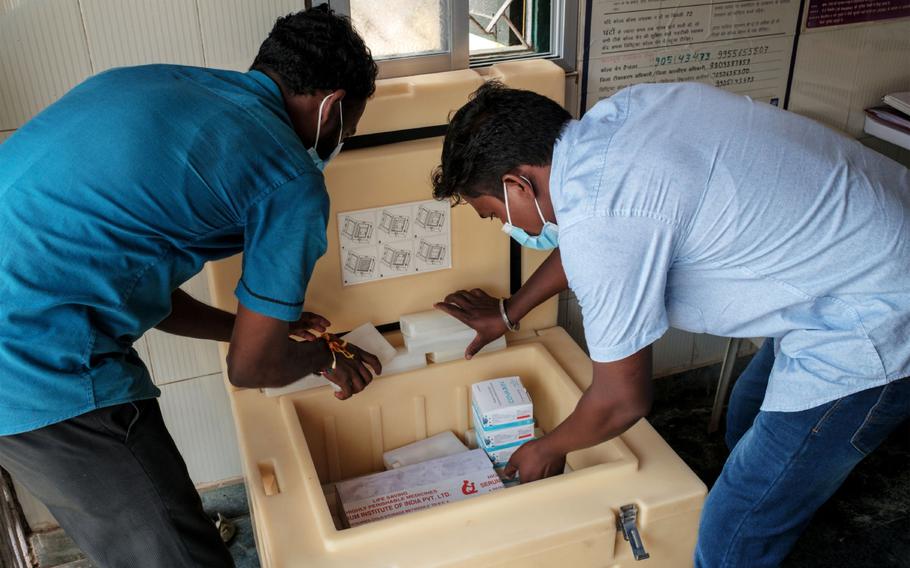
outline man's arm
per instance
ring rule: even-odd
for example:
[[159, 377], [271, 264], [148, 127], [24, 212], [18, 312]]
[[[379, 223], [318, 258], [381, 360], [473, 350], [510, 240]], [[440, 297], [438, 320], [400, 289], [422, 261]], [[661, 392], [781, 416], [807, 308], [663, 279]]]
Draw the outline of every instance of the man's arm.
[[535, 308], [553, 296], [568, 289], [568, 282], [562, 264], [560, 252], [557, 247], [517, 292], [507, 301], [506, 312], [511, 322], [517, 323]]
[[157, 325], [156, 329], [172, 334], [188, 337], [226, 342], [230, 340], [234, 324], [235, 316], [230, 313], [205, 304], [195, 299], [183, 290], [178, 289], [173, 292], [171, 297], [172, 309], [170, 315]]
[[[455, 317], [475, 330], [478, 333], [465, 352], [465, 356], [469, 359], [487, 344], [499, 338], [508, 330], [501, 316], [498, 299], [479, 289], [468, 291], [462, 290], [447, 296], [443, 302], [435, 304], [436, 308]], [[555, 249], [519, 290], [506, 302], [506, 312], [511, 322], [517, 323], [533, 309], [555, 295], [567, 289], [568, 283], [562, 265], [559, 249]]]
[[[247, 309], [241, 304], [236, 318], [227, 359], [229, 380], [236, 386], [248, 388], [261, 388], [285, 386], [308, 374], [318, 373], [331, 367], [333, 358], [327, 342], [322, 339], [299, 342], [290, 340], [288, 336], [290, 330], [288, 322], [266, 316]], [[348, 359], [339, 353], [336, 357], [337, 365], [335, 370], [327, 373], [326, 377], [341, 388], [341, 392], [335, 394], [338, 398], [345, 399], [362, 390], [372, 381], [373, 376], [367, 365], [377, 374], [381, 373], [381, 364], [375, 356], [348, 343], [347, 347], [355, 358]]]
[[593, 382], [583, 395], [572, 414], [561, 424], [542, 438], [525, 444], [514, 453], [505, 472], [509, 477], [518, 471], [522, 483], [562, 473], [567, 453], [593, 446], [620, 435], [649, 413], [652, 401], [651, 356], [651, 346], [647, 346], [636, 353], [624, 359], [609, 363], [594, 363], [594, 373]]

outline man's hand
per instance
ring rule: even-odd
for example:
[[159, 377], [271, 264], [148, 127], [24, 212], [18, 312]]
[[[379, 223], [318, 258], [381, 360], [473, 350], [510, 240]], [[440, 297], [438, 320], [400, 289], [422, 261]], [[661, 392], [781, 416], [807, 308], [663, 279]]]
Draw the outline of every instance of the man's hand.
[[517, 472], [522, 484], [563, 473], [565, 468], [566, 454], [550, 449], [545, 437], [536, 440], [530, 441], [521, 446], [511, 457], [508, 464], [504, 470], [504, 474], [511, 479]]
[[649, 412], [652, 398], [651, 369], [651, 347], [649, 346], [623, 359], [607, 363], [595, 362], [592, 383], [584, 392], [575, 409], [563, 422], [543, 437], [526, 443], [514, 453], [503, 473], [509, 476], [518, 473], [522, 483], [530, 482], [564, 472], [566, 454], [599, 444], [623, 433]]
[[437, 303], [434, 307], [454, 317], [475, 330], [477, 334], [465, 351], [465, 358], [470, 359], [485, 346], [505, 334], [508, 329], [502, 318], [499, 307], [499, 299], [491, 296], [479, 288], [469, 291], [462, 290], [447, 296], [443, 302]]
[[326, 370], [323, 374], [327, 379], [339, 387], [342, 391], [334, 393], [337, 399], [344, 400], [365, 389], [372, 382], [374, 374], [381, 374], [382, 368], [379, 359], [374, 355], [365, 351], [349, 343], [345, 347], [354, 357], [350, 360], [342, 354], [336, 352], [336, 368]]
[[298, 320], [289, 324], [289, 334], [294, 335], [306, 341], [314, 341], [331, 326], [331, 322], [322, 316], [311, 312], [303, 312]]

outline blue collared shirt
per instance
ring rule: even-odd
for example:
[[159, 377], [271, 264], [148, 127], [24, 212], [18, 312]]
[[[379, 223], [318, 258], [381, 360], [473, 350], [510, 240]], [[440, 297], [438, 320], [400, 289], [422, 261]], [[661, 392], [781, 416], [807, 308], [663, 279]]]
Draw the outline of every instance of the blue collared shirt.
[[323, 179], [291, 126], [277, 85], [261, 72], [242, 73], [166, 65], [115, 69], [88, 79], [30, 121], [0, 146], [0, 436], [31, 430], [98, 408], [160, 394], [131, 344], [170, 313], [170, 294], [208, 262], [244, 251], [243, 276], [235, 294], [245, 307], [274, 318], [293, 321], [300, 315], [307, 284], [316, 260], [325, 253], [328, 200]]
[[682, 83], [637, 85], [618, 92], [566, 127], [554, 150], [549, 187], [560, 231], [560, 251], [566, 275], [581, 304], [588, 347], [594, 361], [614, 361], [632, 354], [661, 337], [669, 327], [730, 337], [774, 337], [777, 354], [762, 410], [799, 411], [910, 375], [910, 170], [847, 137], [806, 118], [708, 86]]

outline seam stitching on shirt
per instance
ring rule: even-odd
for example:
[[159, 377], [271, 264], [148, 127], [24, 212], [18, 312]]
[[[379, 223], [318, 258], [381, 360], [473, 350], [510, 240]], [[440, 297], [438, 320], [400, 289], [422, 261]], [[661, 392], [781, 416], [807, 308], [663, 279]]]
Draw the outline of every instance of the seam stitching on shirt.
[[626, 92], [626, 106], [624, 110], [624, 114], [621, 119], [618, 125], [611, 134], [604, 147], [603, 155], [597, 174], [597, 183], [595, 186], [594, 197], [592, 207], [595, 211], [601, 194], [603, 183], [604, 174], [606, 170], [607, 160], [607, 156], [611, 147], [614, 138], [616, 134], [624, 125], [630, 115], [631, 107], [631, 92], [634, 87], [630, 87]]
[[159, 255], [154, 258], [152, 262], [148, 263], [140, 270], [138, 272], [130, 283], [124, 290], [124, 296], [117, 308], [124, 308], [128, 301], [131, 299], [137, 285], [148, 271], [153, 267], [159, 264], [171, 251], [175, 247], [170, 243], [167, 244]]
[[287, 302], [279, 300], [259, 294], [251, 290], [242, 277], [239, 281], [248, 294], [257, 299], [274, 303], [290, 307], [298, 307], [304, 305], [305, 299], [298, 302]]
[[715, 150], [715, 155], [708, 173], [706, 181], [703, 188], [698, 202], [693, 212], [689, 217], [689, 221], [681, 236], [680, 243], [687, 239], [707, 197], [709, 184], [710, 184], [717, 165], [717, 153]]
[[[272, 195], [288, 184], [299, 179], [304, 175], [311, 175], [318, 178], [318, 175], [312, 172], [302, 171], [295, 177], [283, 183], [275, 185], [269, 190], [261, 195], [247, 206], [244, 216], [249, 209], [255, 206], [267, 197]], [[288, 306], [295, 306], [302, 305], [305, 301], [305, 299], [293, 304], [289, 303], [285, 303], [278, 300], [274, 300], [266, 296], [260, 295], [252, 291], [249, 287], [243, 280], [242, 275], [244, 274], [247, 257], [245, 253], [244, 255], [241, 270], [241, 277], [240, 282], [247, 291], [253, 296], [259, 299], [274, 302], [279, 304], [283, 303]], [[327, 192], [323, 191], [323, 193], [327, 198]]]
[[[201, 88], [209, 92], [213, 95], [227, 102], [232, 106], [241, 110], [252, 120], [267, 132], [270, 138], [275, 142], [283, 149], [287, 151], [286, 146], [277, 139], [269, 128], [259, 120], [257, 116], [246, 107], [226, 97], [222, 94], [205, 84], [189, 79]], [[283, 121], [287, 126], [293, 130], [289, 115], [288, 116], [288, 121]], [[264, 89], [269, 90], [266, 86], [262, 85], [256, 79], [252, 79], [258, 84], [261, 85]], [[279, 94], [282, 109], [284, 105], [283, 98]], [[284, 108], [286, 116], [288, 111]]]
[[[282, 181], [277, 182], [265, 188], [252, 200], [246, 206], [243, 210], [241, 215], [245, 217], [249, 210], [274, 193], [285, 186], [306, 176], [320, 177], [316, 173], [304, 170], [300, 170], [294, 176]], [[236, 222], [230, 223], [214, 229], [187, 241], [190, 244], [194, 244], [211, 236], [232, 227], [240, 227], [245, 226], [245, 220], [239, 220]]]
[[648, 211], [637, 209], [617, 209], [600, 212], [594, 212], [574, 220], [563, 227], [564, 231], [577, 224], [595, 219], [611, 217], [634, 218], [648, 218], [662, 223], [669, 226], [674, 229], [678, 229], [678, 222], [663, 215]]

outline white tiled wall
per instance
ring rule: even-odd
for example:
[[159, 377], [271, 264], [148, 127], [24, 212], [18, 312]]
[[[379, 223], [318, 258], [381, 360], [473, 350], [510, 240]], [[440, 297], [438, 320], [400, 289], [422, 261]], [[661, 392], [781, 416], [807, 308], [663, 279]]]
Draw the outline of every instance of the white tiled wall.
[[171, 383], [161, 386], [162, 395], [160, 401], [161, 412], [174, 440], [185, 460], [191, 477], [197, 484], [239, 476], [241, 471], [239, 452], [228, 398], [220, 372], [195, 379]]
[[298, 11], [304, 8], [304, 0], [257, 0], [253, 2], [246, 0], [198, 0], [198, 6], [206, 64], [212, 67], [239, 70], [247, 70], [257, 52], [262, 39], [266, 37], [278, 16]]
[[[154, 381], [159, 386], [200, 377], [221, 373], [221, 365], [219, 352], [215, 342], [181, 337], [169, 334], [153, 329], [146, 333], [137, 344], [137, 349], [151, 371]], [[181, 287], [198, 300], [209, 303], [210, 299], [204, 270]]]
[[151, 63], [173, 63], [198, 66], [204, 66], [201, 30], [196, 0], [105, 0], [79, 0], [94, 73], [114, 67]]
[[0, 3], [0, 130], [9, 130], [17, 128], [39, 111], [55, 100], [90, 74], [91, 68], [78, 0], [25, 0], [14, 2]]
[[15, 130], [71, 88], [92, 74], [117, 66], [157, 63], [173, 63], [243, 70], [248, 69], [259, 46], [278, 17], [305, 8], [305, 0], [0, 0], [0, 131]]

